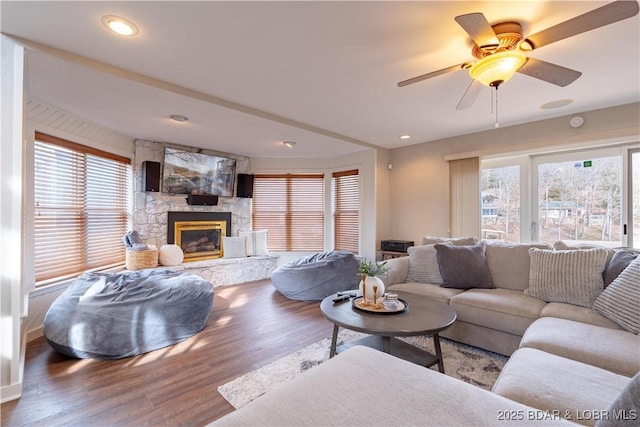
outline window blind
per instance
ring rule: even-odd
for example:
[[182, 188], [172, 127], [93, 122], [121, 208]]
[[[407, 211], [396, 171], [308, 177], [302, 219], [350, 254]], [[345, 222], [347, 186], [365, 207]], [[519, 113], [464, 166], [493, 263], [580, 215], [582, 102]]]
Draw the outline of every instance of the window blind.
[[351, 170], [347, 171], [333, 173], [332, 178], [332, 183], [334, 210], [334, 248], [337, 250], [346, 250], [357, 254], [359, 251], [359, 176], [358, 170]]
[[461, 237], [472, 236], [480, 238], [480, 180], [479, 157], [449, 161], [450, 197], [450, 237]]
[[34, 261], [36, 285], [41, 285], [76, 275], [84, 271], [104, 268], [125, 263], [125, 254], [122, 239], [128, 228], [128, 204], [130, 187], [130, 160], [41, 133], [36, 133], [34, 148], [34, 192], [35, 206], [34, 213], [35, 257]]
[[255, 174], [254, 179], [254, 190], [252, 202], [252, 228], [255, 230], [268, 229], [268, 247], [270, 251], [296, 251], [307, 252], [322, 251], [324, 247], [324, 176], [320, 174], [301, 174], [267, 175]]

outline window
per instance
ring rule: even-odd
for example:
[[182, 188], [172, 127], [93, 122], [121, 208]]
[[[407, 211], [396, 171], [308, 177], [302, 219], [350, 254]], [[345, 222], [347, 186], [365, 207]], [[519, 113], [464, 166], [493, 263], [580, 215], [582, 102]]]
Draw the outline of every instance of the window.
[[34, 231], [35, 273], [36, 285], [42, 285], [73, 276], [87, 270], [101, 269], [123, 264], [125, 260], [124, 246], [121, 239], [128, 229], [129, 217], [127, 212], [130, 188], [130, 159], [114, 155], [54, 137], [36, 132], [34, 148]]
[[334, 232], [334, 249], [350, 251], [357, 254], [359, 251], [359, 179], [358, 170], [351, 170], [347, 171], [333, 173], [332, 177]]
[[520, 240], [520, 166], [515, 166], [487, 168], [481, 170], [481, 200], [482, 222], [482, 238], [487, 239], [498, 239], [517, 244]]
[[622, 175], [623, 159], [619, 148], [606, 150], [594, 150], [555, 155], [539, 156], [534, 159], [534, 176], [538, 183], [533, 189], [538, 191], [534, 201], [536, 208], [538, 241], [550, 244], [557, 240], [580, 242], [588, 241], [604, 245], [617, 246], [622, 245]]
[[312, 252], [322, 251], [324, 247], [324, 174], [301, 174], [267, 175], [255, 174], [254, 179], [254, 191], [252, 205], [252, 228], [255, 230], [268, 229], [268, 247], [270, 251], [279, 252], [289, 251]]
[[638, 189], [638, 151], [636, 143], [617, 146], [591, 148], [546, 154], [525, 155], [488, 159], [483, 159], [481, 173], [481, 213], [483, 237], [501, 239], [511, 242], [538, 242], [551, 244], [558, 240], [565, 240], [572, 244], [588, 242], [608, 246], [635, 246], [639, 245], [638, 232], [638, 222], [640, 217]]

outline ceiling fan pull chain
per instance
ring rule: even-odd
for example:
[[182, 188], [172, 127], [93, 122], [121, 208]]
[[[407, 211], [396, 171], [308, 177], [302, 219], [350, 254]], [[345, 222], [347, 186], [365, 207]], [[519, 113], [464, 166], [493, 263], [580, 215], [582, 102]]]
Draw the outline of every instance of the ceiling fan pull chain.
[[498, 116], [498, 85], [496, 85], [495, 88], [495, 123], [494, 127], [497, 128], [501, 125], [499, 125]]

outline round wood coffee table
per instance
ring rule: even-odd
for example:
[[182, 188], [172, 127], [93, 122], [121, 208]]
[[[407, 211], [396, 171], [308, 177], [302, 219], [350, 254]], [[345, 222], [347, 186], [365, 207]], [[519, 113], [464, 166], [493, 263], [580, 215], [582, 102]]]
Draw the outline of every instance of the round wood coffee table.
[[[320, 305], [321, 311], [326, 318], [334, 324], [330, 353], [331, 357], [351, 346], [358, 345], [366, 345], [426, 367], [430, 367], [437, 364], [440, 372], [444, 373], [444, 368], [439, 338], [439, 332], [445, 330], [455, 322], [457, 316], [454, 310], [447, 304], [435, 301], [429, 297], [403, 292], [397, 292], [399, 298], [407, 302], [409, 306], [407, 310], [401, 313], [389, 314], [370, 313], [359, 310], [352, 306], [352, 299], [336, 303], [332, 302], [337, 295], [331, 295], [324, 299]], [[430, 353], [395, 338], [408, 336], [432, 336], [434, 344], [435, 354]], [[336, 347], [338, 332], [340, 327], [369, 334], [368, 337]]]

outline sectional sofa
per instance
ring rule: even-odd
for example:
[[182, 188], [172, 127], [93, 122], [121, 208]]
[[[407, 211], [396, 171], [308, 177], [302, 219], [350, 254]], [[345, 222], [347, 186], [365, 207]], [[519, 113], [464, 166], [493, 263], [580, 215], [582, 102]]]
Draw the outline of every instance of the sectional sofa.
[[640, 258], [632, 251], [590, 247], [568, 248], [559, 242], [555, 249], [544, 245], [512, 244], [501, 242], [477, 242], [473, 239], [446, 240], [425, 238], [424, 245], [411, 248], [407, 257], [389, 260], [390, 271], [386, 279], [388, 291], [401, 290], [429, 296], [453, 307], [459, 319], [443, 336], [511, 356], [491, 392], [367, 348], [358, 347], [348, 350], [218, 421], [214, 425], [534, 425], [574, 423], [586, 425], [640, 425]]

